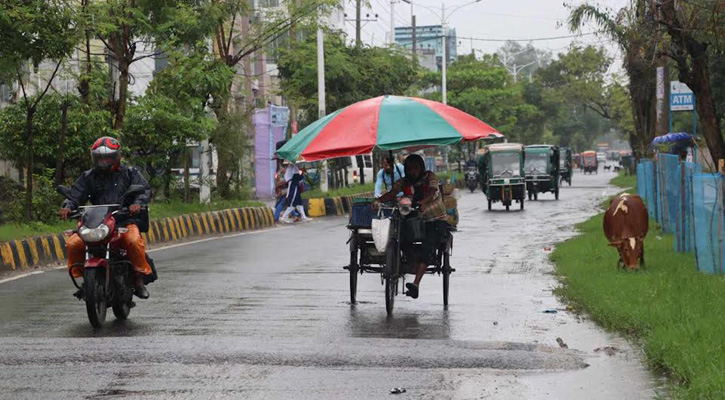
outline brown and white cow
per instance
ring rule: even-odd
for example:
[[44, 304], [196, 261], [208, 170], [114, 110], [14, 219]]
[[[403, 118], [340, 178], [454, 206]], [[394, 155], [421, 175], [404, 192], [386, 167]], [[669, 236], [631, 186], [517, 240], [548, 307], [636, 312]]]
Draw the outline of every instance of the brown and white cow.
[[643, 241], [648, 232], [648, 214], [647, 209], [639, 195], [624, 193], [613, 198], [604, 216], [603, 228], [605, 235], [609, 241], [611, 246], [616, 247], [620, 256], [618, 266], [624, 266], [628, 269], [634, 270], [645, 266], [644, 251], [644, 245]]

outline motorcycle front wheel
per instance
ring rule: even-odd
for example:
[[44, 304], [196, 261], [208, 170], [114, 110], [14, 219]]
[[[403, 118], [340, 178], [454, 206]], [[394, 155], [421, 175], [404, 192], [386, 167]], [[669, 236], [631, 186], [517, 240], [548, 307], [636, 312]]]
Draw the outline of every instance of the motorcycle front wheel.
[[90, 268], [84, 270], [84, 290], [87, 314], [91, 325], [97, 329], [101, 327], [105, 321], [106, 317], [107, 307], [105, 288], [105, 269], [101, 268]]

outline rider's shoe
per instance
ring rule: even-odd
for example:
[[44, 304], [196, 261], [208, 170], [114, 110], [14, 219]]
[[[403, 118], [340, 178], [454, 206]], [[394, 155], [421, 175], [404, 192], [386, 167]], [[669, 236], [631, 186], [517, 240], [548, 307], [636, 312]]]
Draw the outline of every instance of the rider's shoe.
[[418, 286], [413, 283], [406, 283], [406, 286], [407, 290], [405, 294], [408, 296], [414, 298], [412, 299], [417, 299], [419, 294], [419, 290]]
[[135, 289], [134, 294], [138, 297], [142, 299], [148, 299], [149, 297], [149, 293], [144, 284], [142, 278], [138, 278], [135, 282]]

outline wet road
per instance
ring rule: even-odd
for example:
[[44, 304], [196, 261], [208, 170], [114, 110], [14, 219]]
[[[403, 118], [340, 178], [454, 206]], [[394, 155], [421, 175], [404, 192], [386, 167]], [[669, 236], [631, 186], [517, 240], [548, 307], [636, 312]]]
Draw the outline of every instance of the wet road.
[[[638, 352], [626, 342], [567, 312], [551, 292], [556, 285], [546, 248], [573, 235], [573, 225], [592, 214], [603, 195], [615, 192], [606, 184], [612, 173], [592, 176], [574, 175], [574, 186], [562, 188], [561, 201], [553, 201], [553, 195], [541, 195], [538, 202], [526, 202], [526, 210], [506, 212], [499, 206], [488, 213], [482, 193], [464, 194], [459, 201], [461, 220], [455, 239], [449, 310], [442, 308], [442, 278], [425, 276], [419, 300], [397, 297], [394, 316], [387, 319], [380, 277], [368, 273], [359, 278], [357, 306], [349, 305], [347, 272], [341, 268], [348, 260], [345, 218], [322, 218], [306, 224], [212, 240], [153, 252], [161, 279], [150, 287], [152, 298], [133, 309], [129, 321], [114, 321], [111, 313], [104, 329], [94, 333], [87, 322], [83, 304], [75, 300], [65, 271], [56, 270], [0, 284], [0, 398], [29, 399], [127, 398], [376, 399], [386, 397], [393, 386], [407, 389], [401, 397], [435, 399], [643, 399], [655, 397], [660, 383], [642, 366]], [[593, 350], [610, 344], [621, 351], [611, 356]], [[555, 339], [560, 337], [569, 347], [561, 348]], [[541, 313], [546, 309], [559, 309], [556, 314]]]

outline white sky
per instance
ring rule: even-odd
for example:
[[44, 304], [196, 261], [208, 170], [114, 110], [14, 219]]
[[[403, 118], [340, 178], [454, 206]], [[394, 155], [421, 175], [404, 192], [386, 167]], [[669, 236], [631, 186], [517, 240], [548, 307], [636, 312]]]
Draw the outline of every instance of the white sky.
[[[448, 12], [460, 5], [468, 3], [471, 0], [446, 0], [446, 8], [447, 20], [450, 28], [455, 28], [459, 39], [458, 54], [469, 54], [472, 47], [479, 53], [494, 53], [504, 42], [472, 41], [461, 37], [468, 37], [486, 39], [522, 39], [555, 37], [573, 35], [565, 25], [570, 11], [562, 3], [582, 4], [584, 0], [485, 0], [465, 6], [451, 14]], [[368, 9], [363, 8], [363, 20], [368, 12], [372, 16], [378, 14], [377, 22], [367, 22], [362, 29], [362, 38], [365, 43], [381, 46], [385, 44], [386, 36], [390, 29], [390, 0], [368, 0], [370, 5]], [[616, 58], [612, 70], [621, 70], [621, 59], [618, 49], [606, 38], [590, 35], [578, 38], [538, 41], [532, 43], [535, 47], [551, 51], [554, 55], [565, 50], [575, 40], [583, 44], [600, 44], [606, 46], [611, 56]], [[429, 25], [440, 24], [440, 17], [422, 6], [433, 8], [440, 16], [441, 0], [414, 0], [413, 8], [417, 21], [417, 25]], [[395, 6], [395, 26], [410, 26], [411, 5], [399, 1]], [[629, 0], [601, 0], [589, 2], [617, 10], [629, 3]], [[349, 20], [355, 18], [354, 0], [347, 0], [345, 8]], [[354, 40], [355, 30], [353, 21], [345, 23], [350, 40]], [[582, 29], [582, 32], [594, 32], [594, 26]]]

